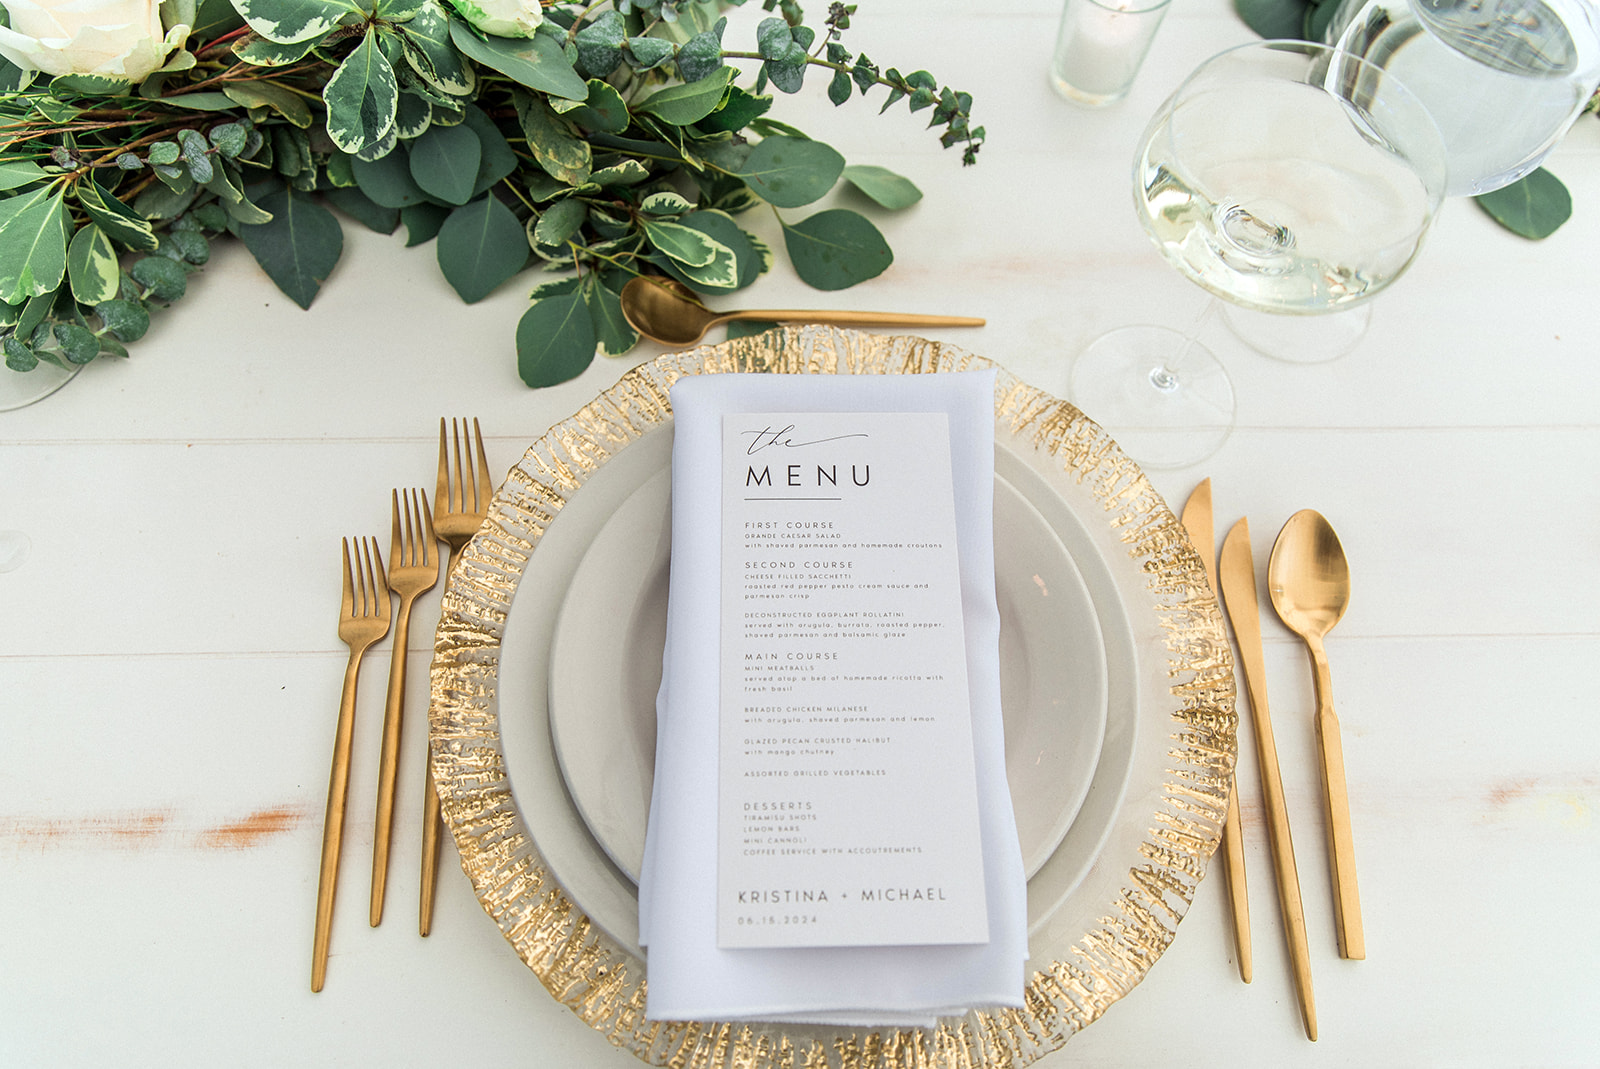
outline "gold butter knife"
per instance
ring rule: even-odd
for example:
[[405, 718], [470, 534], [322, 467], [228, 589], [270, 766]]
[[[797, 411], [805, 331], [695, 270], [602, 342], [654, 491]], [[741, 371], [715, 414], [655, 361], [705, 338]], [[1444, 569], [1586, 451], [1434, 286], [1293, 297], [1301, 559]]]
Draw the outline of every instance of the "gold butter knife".
[[[1239, 972], [1244, 983], [1251, 983], [1253, 970], [1247, 887], [1237, 793], [1237, 776], [1231, 779], [1229, 799], [1220, 847], [1226, 862], [1227, 884], [1232, 915]], [[1191, 494], [1183, 509], [1181, 521], [1201, 558], [1212, 595], [1216, 598], [1214, 534], [1211, 481], [1208, 477], [1200, 483]]]
[[1280, 906], [1304, 1028], [1309, 1039], [1317, 1040], [1317, 1027], [1303, 905], [1267, 697], [1256, 581], [1247, 520], [1241, 518], [1225, 538], [1219, 564], [1220, 586], [1243, 668], [1256, 736], [1257, 751]]

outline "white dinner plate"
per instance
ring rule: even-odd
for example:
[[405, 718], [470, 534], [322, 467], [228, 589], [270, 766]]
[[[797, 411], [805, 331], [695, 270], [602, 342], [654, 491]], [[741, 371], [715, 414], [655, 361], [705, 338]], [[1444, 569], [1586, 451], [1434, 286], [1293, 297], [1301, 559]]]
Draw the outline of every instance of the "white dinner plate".
[[[556, 622], [550, 670], [549, 723], [562, 776], [587, 827], [611, 860], [637, 883], [642, 858], [653, 774], [657, 691], [660, 682], [670, 559], [670, 466], [663, 462], [600, 526], [572, 577]], [[1042, 516], [1007, 483], [997, 480], [995, 490], [996, 595], [1001, 618], [1000, 655], [1007, 774], [1026, 874], [1032, 876], [1055, 850], [1088, 790], [1105, 730], [1107, 688], [1104, 649], [1092, 600], [1071, 559]], [[575, 514], [565, 511], [558, 524], [575, 521]]]

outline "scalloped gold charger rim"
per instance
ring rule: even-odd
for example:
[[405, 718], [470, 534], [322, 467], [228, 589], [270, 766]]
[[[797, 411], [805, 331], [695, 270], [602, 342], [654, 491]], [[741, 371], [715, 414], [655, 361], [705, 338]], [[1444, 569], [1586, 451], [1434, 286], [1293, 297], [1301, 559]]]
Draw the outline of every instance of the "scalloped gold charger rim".
[[1159, 494], [1102, 429], [1073, 407], [999, 372], [996, 418], [1036, 442], [1035, 467], [1089, 492], [1106, 527], [1140, 573], [1148, 599], [1142, 623], [1165, 652], [1164, 685], [1140, 693], [1140, 713], [1161, 726], [1161, 778], [1123, 802], [1141, 813], [1138, 847], [1110, 866], [1116, 887], [1095, 908], [1087, 931], [1060, 916], [1038, 938], [1050, 947], [1049, 961], [1035, 958], [1022, 1010], [978, 1010], [930, 1029], [852, 1030], [719, 1022], [651, 1022], [644, 1020], [645, 969], [574, 907], [539, 857], [516, 808], [498, 745], [496, 684], [500, 631], [524, 565], [546, 527], [593, 470], [669, 416], [668, 389], [683, 374], [723, 372], [804, 373], [929, 373], [993, 366], [991, 362], [940, 342], [804, 326], [664, 356], [628, 371], [617, 384], [533, 443], [499, 489], [486, 523], [446, 585], [432, 668], [430, 722], [433, 766], [444, 813], [480, 902], [518, 953], [554, 996], [608, 1040], [650, 1063], [734, 1066], [1021, 1066], [1057, 1048], [1140, 981], [1171, 940], [1219, 838], [1235, 749], [1232, 662], [1217, 605], [1192, 546]]

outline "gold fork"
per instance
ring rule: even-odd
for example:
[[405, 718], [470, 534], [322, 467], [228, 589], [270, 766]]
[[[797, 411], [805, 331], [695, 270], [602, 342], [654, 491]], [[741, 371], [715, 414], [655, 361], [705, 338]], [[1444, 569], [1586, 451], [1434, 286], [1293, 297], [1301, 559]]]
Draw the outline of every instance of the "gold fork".
[[389, 857], [406, 678], [409, 620], [415, 597], [435, 586], [439, 571], [436, 537], [425, 492], [419, 489], [406, 491], [403, 503], [400, 490], [391, 491], [391, 550], [388, 587], [399, 597], [386, 701], [377, 800], [369, 924], [375, 928], [382, 920]]
[[357, 682], [362, 654], [389, 631], [390, 603], [388, 591], [380, 586], [378, 577], [383, 574], [383, 563], [376, 539], [357, 539], [353, 564], [349, 539], [342, 540], [344, 570], [341, 613], [337, 635], [350, 649], [343, 685], [335, 741], [320, 863], [311, 988], [318, 993], [324, 984], [348, 786]]
[[[433, 524], [439, 538], [450, 547], [446, 576], [453, 572], [462, 550], [484, 522], [491, 494], [488, 482], [488, 466], [480, 427], [475, 417], [468, 432], [465, 419], [451, 419], [447, 442], [445, 418], [440, 418], [437, 483], [434, 501]], [[424, 807], [419, 932], [423, 937], [430, 934], [436, 888], [439, 850], [440, 806], [433, 778], [430, 754], [427, 766]]]

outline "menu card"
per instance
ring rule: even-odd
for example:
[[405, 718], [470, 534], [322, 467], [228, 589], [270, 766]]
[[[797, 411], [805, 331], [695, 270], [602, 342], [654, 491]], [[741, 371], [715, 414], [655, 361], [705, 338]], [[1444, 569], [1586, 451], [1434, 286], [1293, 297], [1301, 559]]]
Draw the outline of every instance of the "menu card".
[[[1004, 732], [999, 701], [999, 614], [993, 589], [994, 371], [937, 374], [711, 374], [686, 376], [673, 385], [671, 572], [662, 684], [657, 703], [656, 769], [639, 895], [640, 943], [648, 949], [647, 1019], [666, 1021], [714, 1019], [925, 1027], [968, 1006], [1021, 1006], [1026, 949], [1026, 886], [1004, 769]], [[959, 569], [961, 620], [913, 606], [908, 596], [883, 592], [845, 608], [845, 594], [818, 588], [804, 601], [753, 600], [749, 612], [904, 612], [904, 617], [751, 619], [795, 632], [793, 639], [751, 640], [752, 652], [825, 652], [837, 640], [841, 666], [826, 674], [965, 674], [981, 861], [970, 869], [982, 881], [987, 940], [882, 945], [721, 946], [719, 868], [723, 667], [724, 564], [738, 561], [737, 586], [745, 585], [743, 561], [789, 561], [795, 576], [850, 574], [862, 582], [911, 582], [870, 578], [881, 573], [870, 542], [954, 544]], [[853, 526], [850, 502], [739, 503], [736, 507], [801, 509], [743, 519], [729, 545], [724, 543], [725, 429], [731, 419], [754, 413], [761, 421], [734, 429], [781, 429], [815, 412], [865, 414], [868, 434], [885, 413], [939, 414], [947, 420], [948, 448], [928, 447], [918, 430], [909, 432], [919, 445], [856, 457], [856, 478], [887, 490], [890, 458], [916, 453], [916, 475], [902, 481], [912, 489], [885, 513], [917, 514], [948, 491], [929, 488], [928, 475], [947, 456], [953, 485], [955, 539], [948, 538], [948, 514], [927, 529]], [[851, 908], [864, 890], [884, 889], [882, 904], [909, 917], [945, 887], [946, 905], [965, 879], [966, 866], [899, 880], [855, 878], [810, 884], [810, 874], [831, 872], [839, 861], [897, 864], [916, 855], [821, 855], [823, 845], [846, 850], [834, 824], [824, 839], [821, 820], [750, 821], [766, 830], [745, 832], [743, 803], [737, 805], [740, 846], [744, 837], [809, 841], [769, 844], [819, 853], [791, 856], [798, 880], [747, 886], [746, 917], [816, 916], [787, 911], [787, 905], [819, 905], [818, 888]], [[916, 743], [924, 726], [754, 723], [746, 739], [808, 739], [808, 743], [756, 742], [748, 749], [842, 749], [849, 735], [851, 754], [763, 754], [750, 760], [793, 773], [800, 769], [907, 769], [922, 759], [890, 754]], [[901, 680], [853, 681], [851, 694], [801, 694], [800, 673], [764, 669], [756, 686], [795, 688], [751, 694], [753, 708], [822, 705], [824, 713], [750, 713], [762, 717], [827, 716], [826, 706], [865, 705], [867, 710], [836, 716], [878, 716]], [[778, 462], [783, 437], [764, 436], [773, 494], [842, 498], [857, 491], [848, 467], [857, 438], [839, 441], [837, 492], [816, 486], [819, 456]], [[749, 801], [770, 817], [800, 817], [806, 811], [781, 807], [825, 801], [880, 776], [768, 777]], [[956, 652], [935, 668], [887, 670], [888, 657], [947, 634]], [[884, 655], [864, 669], [843, 660], [846, 623], [851, 645], [875, 643]], [[925, 798], [926, 782], [946, 783], [945, 753], [905, 786]], [[746, 542], [742, 522], [775, 522], [774, 539]], [[889, 809], [865, 806], [845, 814], [863, 825], [878, 827]], [[866, 843], [931, 847], [892, 828]], [[927, 569], [942, 550], [917, 549], [901, 559]], [[799, 585], [850, 581], [786, 578], [748, 582]], [[781, 524], [834, 522], [835, 528], [785, 528]], [[958, 924], [915, 938], [950, 938]], [[811, 904], [783, 892], [813, 888]], [[806, 491], [789, 485], [791, 464]], [[856, 921], [828, 922], [847, 934]], [[754, 903], [749, 891], [776, 895]]]
[[943, 412], [728, 413], [723, 419], [717, 941], [723, 948], [913, 945], [983, 943], [988, 939], [948, 418]]

